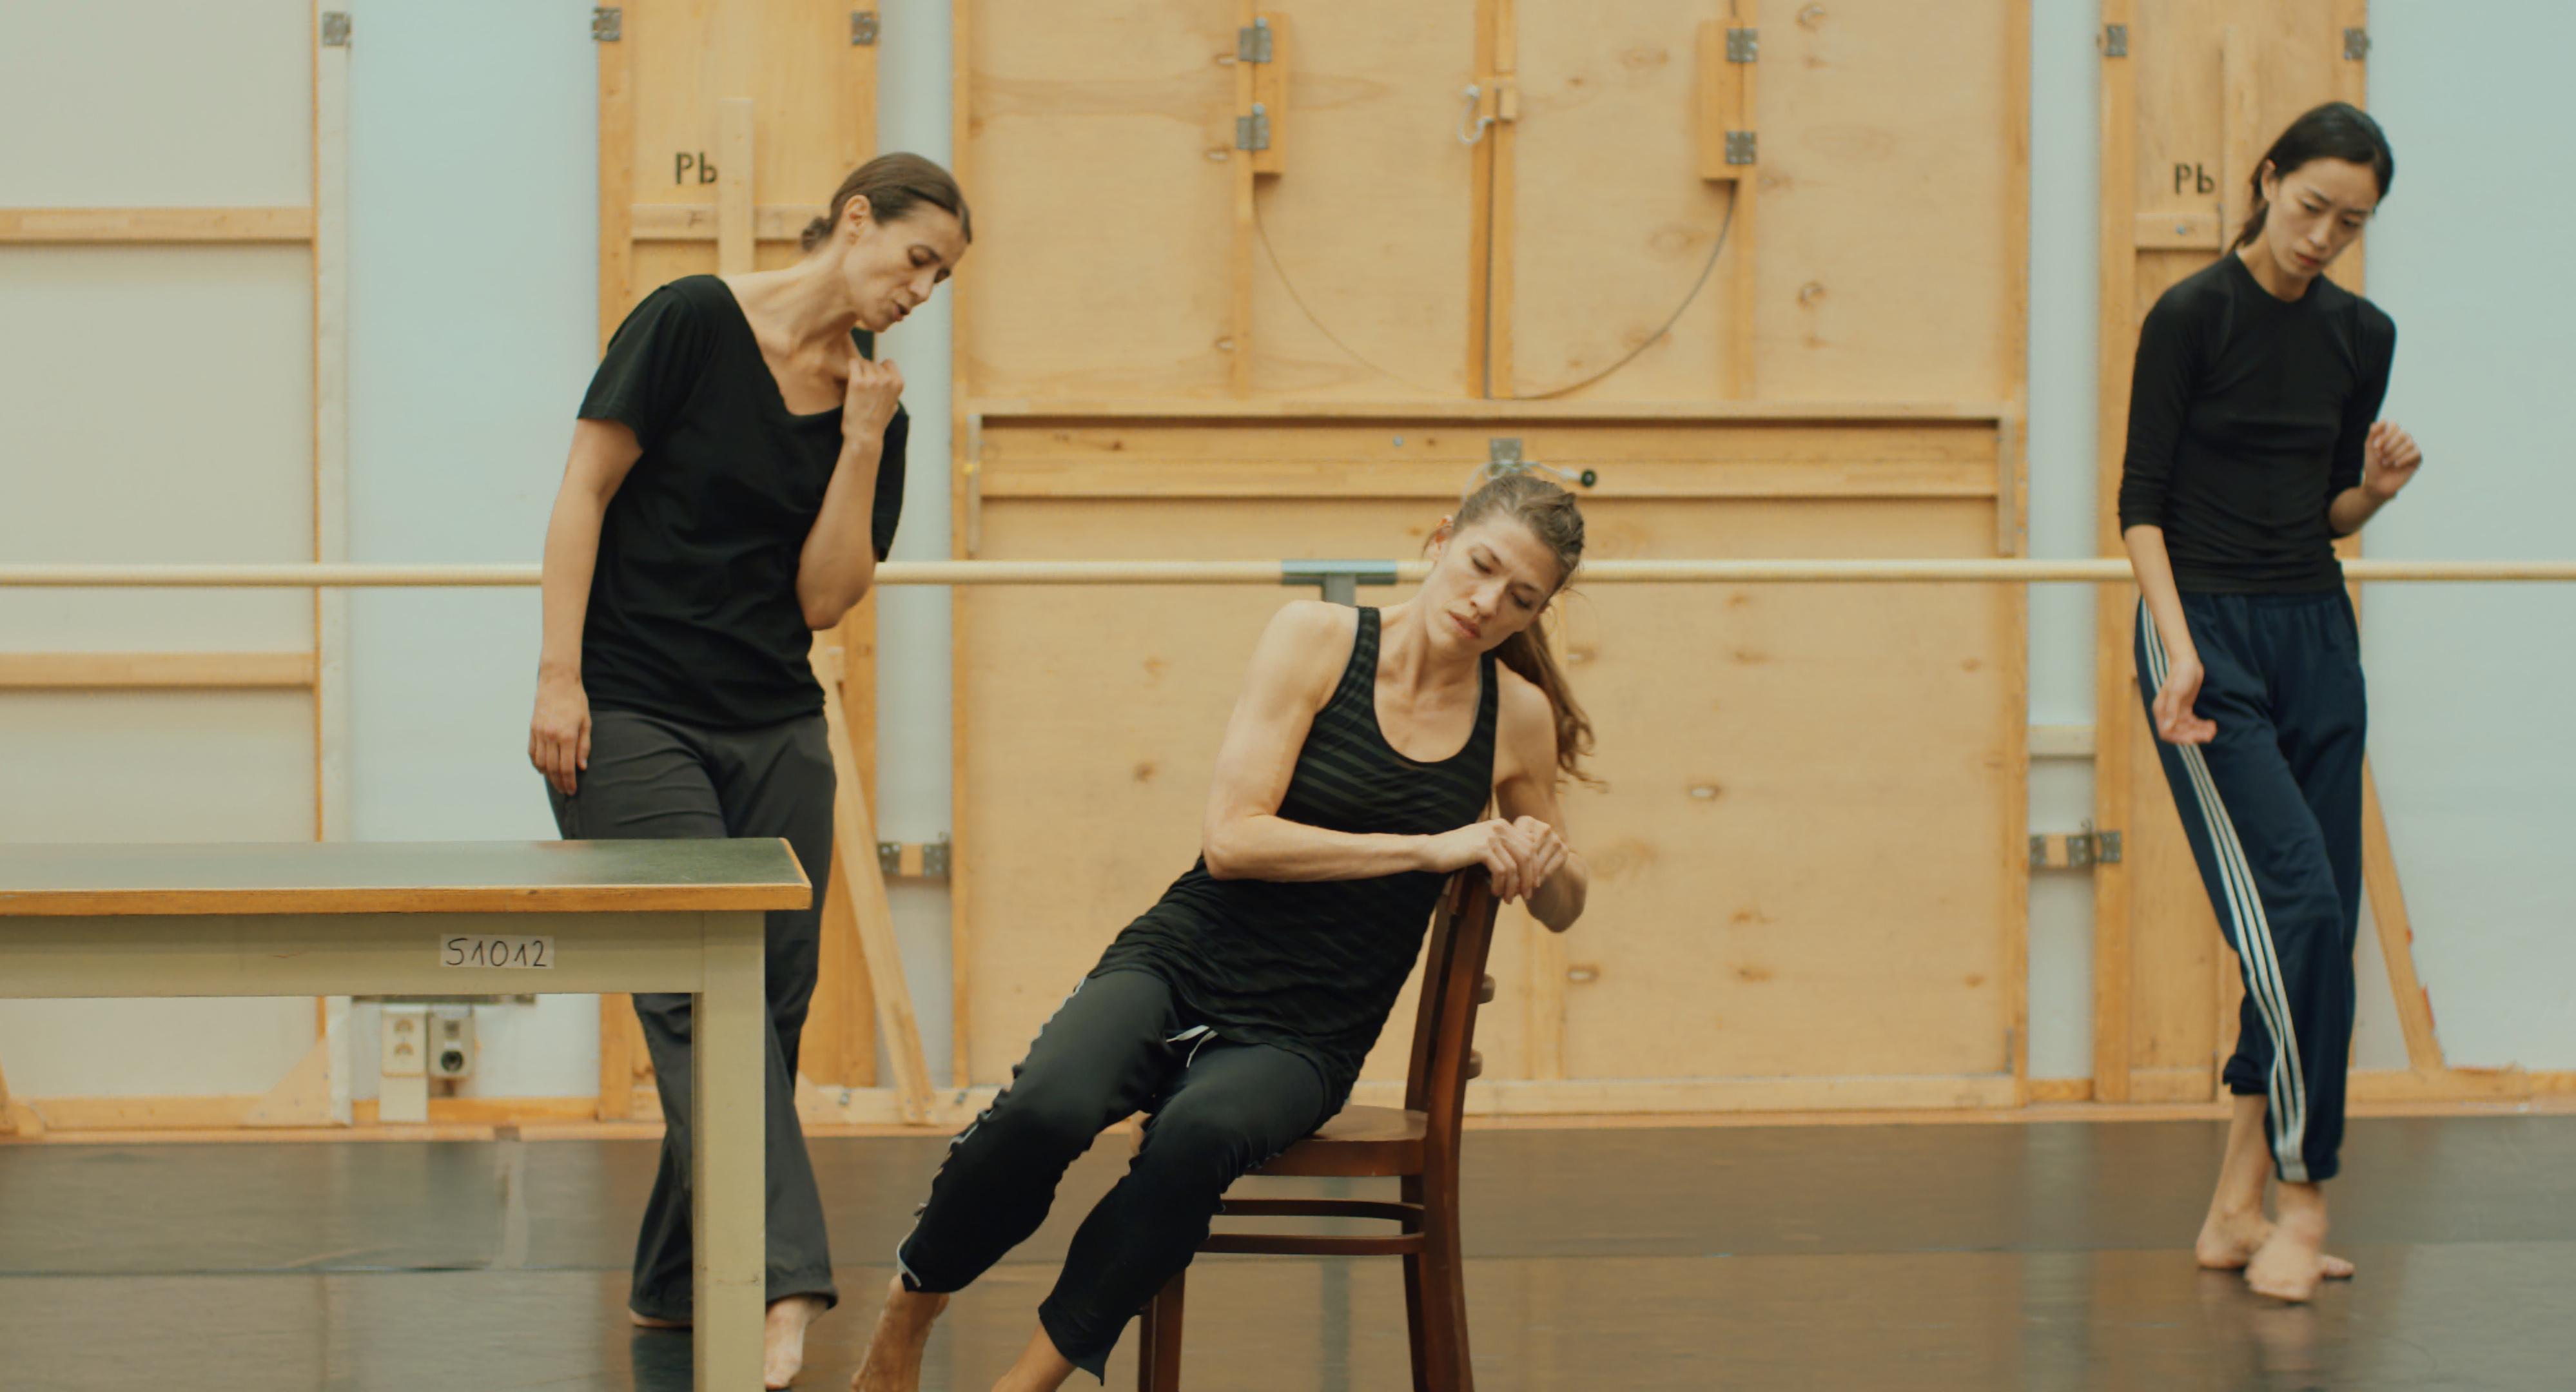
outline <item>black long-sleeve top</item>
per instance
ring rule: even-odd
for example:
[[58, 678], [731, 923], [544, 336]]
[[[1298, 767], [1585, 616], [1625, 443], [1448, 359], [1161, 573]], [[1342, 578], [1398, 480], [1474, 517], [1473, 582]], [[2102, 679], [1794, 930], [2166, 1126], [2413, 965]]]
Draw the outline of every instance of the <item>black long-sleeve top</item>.
[[2333, 498], [2361, 481], [2364, 443], [2387, 389], [2397, 330], [2392, 319], [2370, 302], [2319, 276], [2299, 301], [2282, 301], [2263, 288], [2232, 252], [2169, 289], [2146, 316], [2136, 354], [2119, 510], [2121, 527], [2161, 526], [2179, 590], [2222, 593], [2295, 593], [2333, 589], [2342, 583], [2328, 512]]

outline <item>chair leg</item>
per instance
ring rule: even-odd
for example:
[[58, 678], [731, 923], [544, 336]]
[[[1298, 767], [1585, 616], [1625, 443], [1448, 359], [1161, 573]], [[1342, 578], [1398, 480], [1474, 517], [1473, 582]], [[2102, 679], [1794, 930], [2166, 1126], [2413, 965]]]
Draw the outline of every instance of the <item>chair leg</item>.
[[1429, 1322], [1426, 1318], [1423, 1268], [1424, 1260], [1421, 1254], [1407, 1253], [1400, 1258], [1402, 1263], [1413, 1392], [1431, 1392], [1427, 1342]]
[[1455, 1191], [1434, 1188], [1425, 1205], [1425, 1243], [1422, 1299], [1430, 1392], [1473, 1392], [1473, 1377], [1469, 1349], [1462, 1259]]
[[1138, 1392], [1179, 1392], [1180, 1364], [1186, 1272], [1177, 1274], [1148, 1303], [1140, 1315]]

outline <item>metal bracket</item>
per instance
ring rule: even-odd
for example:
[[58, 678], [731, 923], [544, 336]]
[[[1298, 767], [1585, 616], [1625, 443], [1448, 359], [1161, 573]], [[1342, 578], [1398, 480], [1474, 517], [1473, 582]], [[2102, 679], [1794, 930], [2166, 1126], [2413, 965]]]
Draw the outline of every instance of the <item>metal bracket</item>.
[[2371, 48], [2371, 40], [2366, 27], [2348, 27], [2343, 30], [2343, 57], [2353, 62], [2366, 60]]
[[1725, 136], [1725, 162], [1730, 166], [1749, 166], [1757, 163], [1757, 133], [1749, 130], [1729, 130]]
[[1729, 27], [1726, 31], [1726, 59], [1732, 63], [1753, 63], [1758, 61], [1759, 51], [1758, 29], [1749, 27]]
[[851, 45], [856, 46], [871, 46], [877, 43], [880, 31], [880, 17], [877, 11], [861, 10], [851, 12]]
[[351, 42], [351, 15], [344, 11], [324, 11], [320, 17], [320, 43], [324, 46], [348, 47]]
[[2104, 56], [2112, 58], [2126, 58], [2129, 52], [2129, 33], [2127, 24], [2109, 24], [2104, 27], [2100, 45]]
[[1268, 18], [1256, 18], [1253, 25], [1238, 28], [1236, 57], [1238, 62], [1250, 64], [1265, 64], [1273, 61], [1273, 34]]
[[[944, 880], [949, 877], [951, 864], [951, 842], [944, 836], [937, 840], [920, 845], [920, 869], [918, 878], [926, 880]], [[879, 841], [876, 846], [882, 875], [889, 880], [904, 876], [902, 861], [905, 847], [903, 843]]]
[[1295, 559], [1282, 562], [1282, 586], [1318, 586], [1324, 601], [1356, 607], [1356, 589], [1359, 584], [1392, 585], [1399, 581], [1395, 562], [1383, 560]]
[[2042, 835], [2031, 835], [2028, 839], [2029, 864], [2031, 869], [2045, 869], [2062, 863], [2050, 859], [2050, 841], [2062, 839], [2064, 847], [2063, 868], [2083, 869], [2099, 864], [2120, 864], [2123, 856], [2122, 834], [2115, 830], [2096, 833], [2086, 821], [2083, 831], [2058, 838]]
[[1270, 126], [1265, 104], [1255, 102], [1249, 115], [1238, 117], [1236, 123], [1235, 148], [1246, 151], [1264, 151], [1270, 149]]
[[1579, 483], [1582, 487], [1591, 488], [1598, 483], [1598, 472], [1588, 468], [1575, 472], [1546, 465], [1525, 456], [1521, 437], [1490, 437], [1488, 461], [1475, 477], [1478, 486], [1504, 475], [1518, 472], [1537, 471], [1569, 483]]
[[591, 34], [596, 42], [618, 42], [622, 40], [622, 7], [596, 7], [592, 13]]

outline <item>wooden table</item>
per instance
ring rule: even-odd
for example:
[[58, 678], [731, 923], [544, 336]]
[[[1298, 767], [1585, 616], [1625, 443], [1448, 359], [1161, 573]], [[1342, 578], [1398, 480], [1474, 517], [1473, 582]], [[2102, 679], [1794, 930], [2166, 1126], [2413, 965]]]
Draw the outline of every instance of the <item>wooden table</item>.
[[695, 996], [695, 1386], [702, 1391], [760, 1386], [764, 1313], [764, 911], [808, 905], [811, 883], [781, 840], [610, 842], [0, 846], [0, 998], [688, 992]]

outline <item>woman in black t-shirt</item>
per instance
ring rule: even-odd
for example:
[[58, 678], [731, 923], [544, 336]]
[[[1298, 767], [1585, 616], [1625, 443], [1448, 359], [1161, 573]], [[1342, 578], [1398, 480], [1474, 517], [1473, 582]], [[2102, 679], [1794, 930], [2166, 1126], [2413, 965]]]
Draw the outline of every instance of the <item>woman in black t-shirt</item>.
[[[2414, 477], [2422, 456], [2408, 434], [2377, 416], [2389, 379], [2396, 329], [2385, 313], [2320, 274], [2359, 234], [2388, 188], [2394, 164], [2380, 127], [2359, 109], [2337, 102], [2302, 115], [2272, 146], [2253, 180], [2254, 210], [2230, 255], [2169, 289], [2145, 319], [2136, 359], [2119, 515], [2142, 597], [2136, 640], [2138, 675], [2167, 779], [2222, 929], [2238, 953], [2246, 987], [2237, 1049], [2223, 1071], [2236, 1107], [2220, 1175], [2196, 1249], [2202, 1266], [2243, 1270], [2255, 1290], [2286, 1300], [2307, 1300], [2322, 1278], [2351, 1275], [2350, 1264], [2325, 1254], [2326, 1207], [2320, 1183], [2336, 1174], [2355, 995], [2352, 961], [2359, 913], [2365, 703], [2356, 628], [2331, 540], [2355, 532]], [[2280, 1178], [2278, 1225], [2263, 1214], [2268, 1177]]]
[[[813, 631], [832, 628], [865, 593], [890, 546], [900, 505], [907, 426], [895, 364], [869, 361], [874, 334], [902, 321], [952, 272], [971, 238], [966, 204], [949, 174], [919, 156], [886, 155], [853, 172], [804, 234], [805, 258], [785, 270], [679, 279], [649, 294], [618, 330], [583, 402], [543, 553], [543, 645], [528, 756], [547, 780], [558, 825], [566, 838], [786, 837], [814, 883], [814, 906], [767, 916], [768, 1386], [784, 1387], [801, 1362], [804, 1324], [835, 1302], [819, 1198], [792, 1102], [799, 1036], [816, 983], [820, 908], [831, 861], [834, 778], [810, 653]], [[692, 1317], [690, 996], [642, 993], [633, 997], [658, 1079], [667, 1137], [637, 1247], [629, 1310], [643, 1327], [685, 1327]]]

